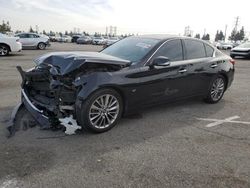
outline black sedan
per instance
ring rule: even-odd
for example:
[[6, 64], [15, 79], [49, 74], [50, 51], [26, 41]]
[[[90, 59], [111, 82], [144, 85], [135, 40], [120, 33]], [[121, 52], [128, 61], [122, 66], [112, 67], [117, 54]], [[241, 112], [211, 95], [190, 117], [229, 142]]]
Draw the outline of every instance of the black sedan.
[[201, 40], [176, 36], [162, 35], [146, 35], [144, 36], [135, 36], [126, 38], [114, 44], [100, 52], [64, 52], [50, 53], [42, 56], [35, 60], [36, 66], [34, 69], [26, 72], [20, 67], [17, 67], [23, 79], [22, 86], [22, 103], [35, 118], [42, 128], [49, 128], [59, 124], [61, 119], [72, 117], [78, 125], [87, 130], [100, 133], [111, 129], [123, 115], [134, 113], [145, 107], [195, 96], [202, 96], [207, 103], [216, 103], [221, 100], [225, 91], [230, 87], [234, 77], [234, 61], [228, 56], [219, 51], [209, 44]]

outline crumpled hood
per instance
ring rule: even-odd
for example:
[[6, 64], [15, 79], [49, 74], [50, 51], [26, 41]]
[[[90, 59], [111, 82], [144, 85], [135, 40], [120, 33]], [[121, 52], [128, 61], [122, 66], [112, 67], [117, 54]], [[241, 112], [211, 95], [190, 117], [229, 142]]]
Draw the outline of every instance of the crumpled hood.
[[83, 64], [88, 63], [94, 63], [107, 64], [116, 65], [124, 67], [129, 66], [132, 62], [102, 53], [98, 52], [55, 52], [51, 53], [48, 53], [39, 57], [33, 61], [37, 64], [41, 66], [46, 65], [57, 68], [57, 74], [62, 75], [68, 74], [76, 69], [80, 68]]

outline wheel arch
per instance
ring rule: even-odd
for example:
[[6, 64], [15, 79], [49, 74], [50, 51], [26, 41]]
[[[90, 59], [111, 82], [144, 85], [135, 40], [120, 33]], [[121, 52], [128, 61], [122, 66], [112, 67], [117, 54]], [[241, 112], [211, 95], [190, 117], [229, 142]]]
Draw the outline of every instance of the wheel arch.
[[226, 84], [225, 91], [228, 87], [228, 78], [227, 74], [223, 73], [219, 73], [219, 76], [222, 76], [225, 80]]
[[43, 43], [45, 46], [46, 48], [47, 44], [45, 42], [41, 41], [37, 43], [37, 48], [39, 48], [39, 44]]
[[9, 45], [5, 43], [0, 42], [0, 45], [4, 45], [8, 47], [10, 52], [11, 52], [11, 48], [10, 45]]
[[79, 109], [81, 105], [82, 104], [92, 95], [96, 92], [100, 90], [107, 89], [111, 89], [117, 92], [121, 97], [123, 105], [122, 114], [123, 115], [127, 110], [127, 102], [126, 97], [124, 93], [120, 87], [115, 85], [102, 85], [104, 86], [100, 86], [97, 88], [91, 88], [90, 90], [86, 89], [89, 91], [84, 90], [87, 88], [81, 87], [83, 88], [79, 91], [76, 103], [77, 108]]

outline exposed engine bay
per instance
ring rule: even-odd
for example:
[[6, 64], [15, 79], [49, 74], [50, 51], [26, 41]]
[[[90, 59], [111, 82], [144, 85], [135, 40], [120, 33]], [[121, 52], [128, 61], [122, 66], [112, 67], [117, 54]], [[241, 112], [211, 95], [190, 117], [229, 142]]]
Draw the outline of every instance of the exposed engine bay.
[[[36, 66], [32, 69], [28, 71], [24, 71], [19, 65], [17, 68], [22, 78], [21, 88], [22, 96], [22, 102], [27, 109], [32, 115], [37, 122], [38, 122], [42, 129], [48, 129], [54, 127], [58, 127], [63, 126], [67, 129], [64, 133], [74, 134], [74, 130], [81, 129], [77, 122], [76, 111], [76, 103], [79, 102], [78, 97], [79, 92], [83, 90], [85, 85], [87, 82], [88, 75], [99, 73], [104, 73], [113, 72], [129, 65], [129, 61], [122, 60], [114, 57], [99, 53], [93, 52], [59, 52], [57, 53], [52, 53], [44, 55], [35, 60]], [[10, 132], [14, 130], [15, 115], [13, 115], [11, 129], [9, 127]]]

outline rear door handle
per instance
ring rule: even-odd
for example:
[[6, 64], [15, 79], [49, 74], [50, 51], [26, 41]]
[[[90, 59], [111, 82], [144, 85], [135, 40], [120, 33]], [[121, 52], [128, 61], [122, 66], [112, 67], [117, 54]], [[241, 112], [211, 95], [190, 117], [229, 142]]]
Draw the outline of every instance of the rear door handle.
[[215, 68], [219, 65], [216, 64], [213, 64], [209, 67], [214, 68]]
[[182, 73], [188, 72], [187, 71], [187, 69], [181, 69], [177, 72]]

